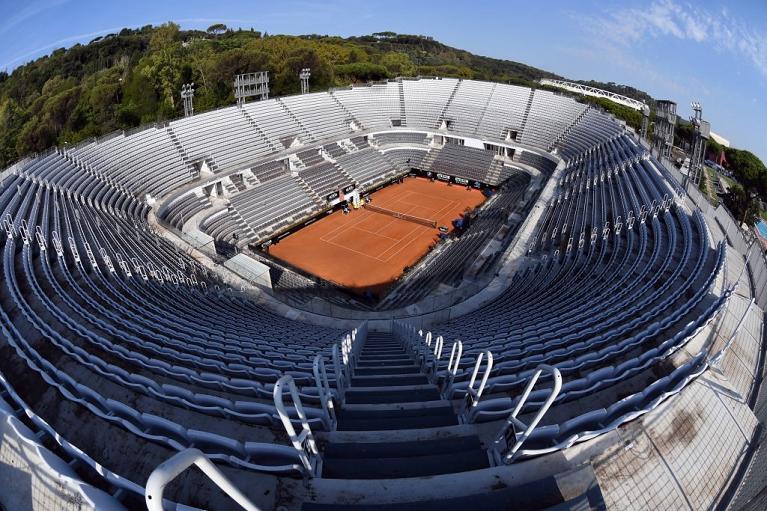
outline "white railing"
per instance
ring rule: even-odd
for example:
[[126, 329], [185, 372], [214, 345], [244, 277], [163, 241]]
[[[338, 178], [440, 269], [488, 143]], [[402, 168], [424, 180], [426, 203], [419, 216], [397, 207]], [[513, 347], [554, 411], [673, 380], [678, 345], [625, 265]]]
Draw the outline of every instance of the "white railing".
[[444, 341], [442, 336], [438, 336], [434, 342], [434, 348], [431, 354], [431, 358], [429, 362], [429, 369], [430, 377], [434, 380], [437, 376], [439, 368], [439, 361], [442, 357]]
[[335, 375], [337, 396], [340, 404], [345, 403], [345, 391], [347, 386], [346, 367], [345, 357], [342, 357], [337, 343], [332, 346], [332, 360], [333, 362]]
[[447, 372], [443, 383], [442, 392], [444, 398], [448, 399], [452, 392], [454, 379], [458, 370], [463, 351], [463, 345], [461, 340], [456, 340], [453, 344], [447, 368]]
[[342, 338], [340, 348], [338, 344], [334, 344], [331, 351], [336, 383], [336, 398], [341, 405], [345, 402], [345, 391], [350, 385], [352, 375], [361, 349], [367, 337], [368, 329], [367, 322], [364, 322], [357, 328]]
[[324, 421], [326, 429], [330, 431], [335, 429], [337, 422], [333, 399], [326, 370], [323, 356], [319, 354], [315, 357], [313, 364], [313, 373], [324, 415]]
[[[496, 438], [493, 453], [496, 460], [506, 464], [512, 462], [525, 441], [531, 434], [542, 418], [549, 409], [561, 391], [562, 383], [562, 377], [560, 371], [555, 367], [543, 364], [538, 367], [528, 383], [516, 406], [507, 419]], [[552, 374], [554, 384], [549, 395], [531, 422], [527, 424], [518, 419], [518, 415], [522, 411], [526, 401], [544, 370]], [[517, 427], [522, 433], [518, 433]]]
[[[284, 375], [275, 383], [273, 394], [276, 409], [286, 431], [293, 446], [297, 450], [306, 475], [311, 477], [317, 475], [321, 472], [321, 458], [304, 409], [301, 403], [300, 396], [294, 380], [291, 375]], [[283, 400], [284, 387], [287, 387], [290, 393], [293, 407], [301, 424], [301, 432], [297, 434]]]
[[[478, 354], [473, 372], [467, 388], [461, 411], [461, 417], [464, 422], [471, 422], [472, 416], [472, 412], [480, 402], [480, 399], [485, 387], [493, 366], [493, 354], [488, 350]], [[477, 382], [477, 378], [484, 361], [485, 367], [481, 380]]]
[[145, 489], [145, 500], [148, 511], [163, 511], [163, 495], [165, 487], [188, 468], [195, 465], [223, 491], [243, 508], [248, 511], [259, 511], [259, 508], [247, 498], [199, 449], [190, 448], [179, 452], [169, 459], [158, 466], [149, 476]]

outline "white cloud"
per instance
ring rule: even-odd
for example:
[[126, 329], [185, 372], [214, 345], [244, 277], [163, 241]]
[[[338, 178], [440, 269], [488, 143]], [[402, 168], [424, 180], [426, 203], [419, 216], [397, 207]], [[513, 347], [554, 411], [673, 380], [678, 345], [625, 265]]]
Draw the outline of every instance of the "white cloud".
[[64, 4], [69, 0], [39, 0], [30, 2], [21, 9], [6, 18], [0, 22], [0, 34], [4, 33], [28, 19], [36, 16], [46, 11]]
[[655, 0], [645, 8], [623, 8], [607, 10], [602, 16], [588, 17], [576, 16], [583, 27], [592, 34], [605, 38], [609, 42], [619, 46], [628, 47], [644, 40], [668, 37], [700, 44], [705, 44], [718, 52], [729, 52], [745, 58], [761, 73], [767, 78], [767, 34], [763, 31], [758, 31], [741, 21], [734, 19], [727, 9], [715, 11], [699, 8], [688, 3], [680, 3], [673, 0]]

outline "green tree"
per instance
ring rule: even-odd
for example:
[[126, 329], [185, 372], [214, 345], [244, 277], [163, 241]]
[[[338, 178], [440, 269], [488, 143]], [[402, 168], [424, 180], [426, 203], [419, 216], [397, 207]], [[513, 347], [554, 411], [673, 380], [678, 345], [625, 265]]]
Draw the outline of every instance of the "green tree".
[[216, 35], [217, 36], [227, 32], [228, 28], [225, 24], [219, 23], [211, 25], [207, 29], [207, 33], [212, 35]]
[[753, 226], [759, 218], [760, 209], [758, 200], [744, 189], [742, 186], [735, 184], [730, 189], [728, 193], [723, 198], [723, 202], [733, 215], [736, 220], [749, 226]]
[[407, 53], [397, 52], [386, 52], [381, 59], [380, 64], [386, 67], [390, 76], [415, 76], [416, 72], [416, 67], [411, 60]]
[[170, 117], [176, 112], [176, 97], [181, 84], [181, 49], [177, 41], [179, 37], [179, 26], [173, 23], [167, 23], [156, 29], [150, 40], [150, 54], [142, 59], [144, 66], [142, 71], [153, 84], [155, 90], [161, 99], [162, 117]]

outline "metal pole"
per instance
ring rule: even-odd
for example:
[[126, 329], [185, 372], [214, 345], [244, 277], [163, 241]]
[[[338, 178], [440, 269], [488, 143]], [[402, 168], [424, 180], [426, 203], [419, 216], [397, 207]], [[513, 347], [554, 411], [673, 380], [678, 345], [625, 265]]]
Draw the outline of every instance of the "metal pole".
[[162, 503], [164, 490], [169, 483], [193, 464], [198, 466], [214, 483], [243, 508], [249, 511], [258, 511], [257, 507], [199, 450], [194, 448], [190, 448], [179, 452], [156, 468], [150, 475], [145, 488], [145, 502], [149, 511], [162, 511], [164, 508]]
[[301, 94], [306, 94], [309, 90], [309, 80], [311, 73], [310, 68], [304, 68], [300, 71], [299, 76], [301, 83]]

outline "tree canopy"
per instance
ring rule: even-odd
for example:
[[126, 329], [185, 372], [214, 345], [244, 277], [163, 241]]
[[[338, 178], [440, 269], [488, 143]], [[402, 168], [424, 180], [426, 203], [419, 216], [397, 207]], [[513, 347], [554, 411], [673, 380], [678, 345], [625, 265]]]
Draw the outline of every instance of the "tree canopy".
[[265, 70], [269, 72], [271, 93], [276, 96], [300, 92], [299, 71], [306, 66], [312, 69], [310, 86], [313, 90], [402, 76], [433, 75], [470, 78], [531, 85], [538, 79], [556, 75], [519, 63], [479, 56], [441, 44], [429, 37], [382, 32], [368, 36], [345, 38], [317, 34], [302, 36], [267, 35], [254, 30], [233, 30], [221, 23], [213, 24], [206, 31], [182, 30], [176, 23], [127, 29], [95, 39], [88, 44], [60, 49], [16, 69], [12, 73], [0, 72], [0, 169], [21, 157], [66, 142], [72, 144], [88, 138], [180, 116], [183, 112], [179, 94], [183, 83], [195, 82], [195, 111], [200, 112], [233, 104], [232, 78], [235, 74]]

